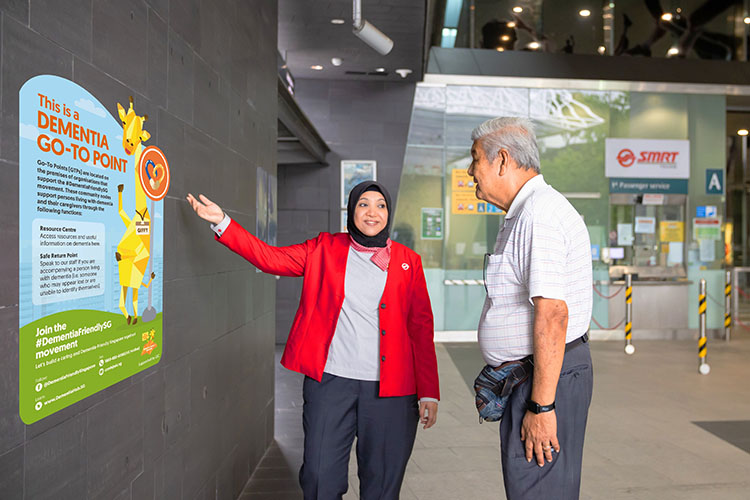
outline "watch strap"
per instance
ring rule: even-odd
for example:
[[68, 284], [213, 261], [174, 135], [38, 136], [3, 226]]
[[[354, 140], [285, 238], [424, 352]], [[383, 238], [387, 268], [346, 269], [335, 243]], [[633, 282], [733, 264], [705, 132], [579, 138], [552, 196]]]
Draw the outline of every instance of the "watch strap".
[[537, 414], [551, 411], [555, 409], [555, 401], [548, 405], [541, 405], [530, 399], [527, 402], [527, 409], [533, 413]]

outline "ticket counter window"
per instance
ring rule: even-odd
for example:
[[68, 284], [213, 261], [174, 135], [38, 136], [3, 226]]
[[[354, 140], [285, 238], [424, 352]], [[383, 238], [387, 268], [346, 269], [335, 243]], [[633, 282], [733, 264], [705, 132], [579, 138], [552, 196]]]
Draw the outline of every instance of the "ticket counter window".
[[641, 279], [659, 279], [682, 278], [686, 276], [685, 256], [686, 208], [687, 196], [682, 194], [650, 194], [610, 194], [609, 250], [601, 256], [610, 266], [609, 273], [611, 278], [616, 279], [631, 273]]

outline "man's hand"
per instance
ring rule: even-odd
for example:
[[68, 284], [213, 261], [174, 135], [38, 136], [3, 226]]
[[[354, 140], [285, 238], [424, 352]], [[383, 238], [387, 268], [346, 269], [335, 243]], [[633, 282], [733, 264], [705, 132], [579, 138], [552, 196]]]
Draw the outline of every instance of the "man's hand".
[[427, 429], [431, 427], [435, 424], [437, 417], [438, 403], [433, 401], [428, 401], [424, 402], [419, 402], [419, 410], [420, 422], [424, 425], [423, 429]]
[[544, 467], [544, 460], [552, 462], [552, 449], [559, 454], [560, 448], [557, 436], [557, 424], [555, 411], [553, 411], [537, 414], [527, 411], [524, 417], [521, 429], [521, 440], [525, 442], [525, 453], [527, 461], [530, 462], [535, 454], [537, 463], [540, 467]]
[[199, 193], [200, 202], [192, 196], [189, 192], [186, 198], [198, 216], [213, 224], [219, 224], [224, 218], [224, 211], [216, 204], [203, 195]]

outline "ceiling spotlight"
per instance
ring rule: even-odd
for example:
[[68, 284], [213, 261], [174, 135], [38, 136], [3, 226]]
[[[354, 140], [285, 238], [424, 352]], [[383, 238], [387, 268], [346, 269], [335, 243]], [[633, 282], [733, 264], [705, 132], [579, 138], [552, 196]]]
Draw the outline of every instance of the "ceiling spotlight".
[[672, 47], [667, 51], [667, 55], [671, 56], [678, 55], [680, 51], [679, 50], [677, 47]]
[[510, 36], [508, 35], [502, 35], [501, 38], [502, 41], [508, 41], [510, 40]]
[[504, 52], [505, 50], [506, 49], [502, 47], [498, 47], [497, 46], [496, 51], [500, 52]]
[[668, 22], [672, 20], [673, 19], [673, 15], [670, 13], [664, 13], [663, 15], [662, 13], [661, 19]]
[[748, 130], [746, 129], [741, 129], [737, 131], [737, 134], [740, 136], [748, 136]]
[[597, 48], [597, 52], [601, 55], [604, 55], [606, 51], [606, 47], [602, 45], [601, 45]]
[[591, 15], [591, 11], [587, 9], [583, 9], [579, 11], [579, 15], [582, 17], [588, 17]]
[[507, 22], [506, 26], [509, 28], [514, 28], [516, 27], [516, 23], [512, 21], [511, 22]]
[[331, 19], [331, 21], [330, 22], [335, 25], [341, 25], [345, 24], [345, 20], [344, 19], [334, 18], [336, 19]]
[[744, 23], [746, 24], [750, 24], [750, 17], [745, 17], [743, 20]]
[[412, 73], [412, 70], [407, 68], [400, 68], [395, 70], [395, 73], [399, 74], [400, 78], [405, 78], [410, 74]]
[[354, 0], [353, 17], [353, 33], [364, 42], [376, 51], [382, 55], [386, 55], [392, 50], [394, 43], [391, 39], [372, 24], [362, 18], [361, 0]]
[[540, 46], [539, 42], [534, 41], [534, 42], [529, 43], [527, 46], [528, 48], [533, 50], [537, 50]]
[[511, 10], [515, 13], [522, 13], [523, 11], [522, 7], [518, 6], [516, 6]]
[[338, 57], [333, 57], [331, 60], [332, 65], [337, 67], [342, 65], [343, 61], [344, 60]]
[[381, 73], [386, 71], [385, 68], [381, 67], [377, 68], [376, 67], [375, 71]]
[[323, 66], [321, 65], [312, 65], [311, 68], [313, 70], [319, 71], [323, 70]]

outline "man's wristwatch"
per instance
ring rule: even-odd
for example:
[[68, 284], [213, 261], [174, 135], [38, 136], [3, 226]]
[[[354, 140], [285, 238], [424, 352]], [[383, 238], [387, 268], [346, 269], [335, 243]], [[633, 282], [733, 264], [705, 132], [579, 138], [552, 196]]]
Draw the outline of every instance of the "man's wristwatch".
[[530, 399], [527, 402], [527, 410], [533, 413], [537, 414], [551, 411], [555, 409], [555, 403], [553, 402], [548, 405], [541, 405]]

